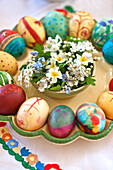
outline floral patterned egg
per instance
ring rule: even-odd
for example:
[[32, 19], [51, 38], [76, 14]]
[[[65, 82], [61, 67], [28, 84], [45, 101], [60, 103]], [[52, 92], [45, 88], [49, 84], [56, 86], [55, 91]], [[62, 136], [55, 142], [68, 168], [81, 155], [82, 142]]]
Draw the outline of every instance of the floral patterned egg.
[[27, 46], [30, 47], [34, 47], [36, 43], [40, 44], [41, 45], [45, 40], [45, 31], [44, 27], [41, 22], [40, 22], [32, 17], [27, 16], [22, 18], [21, 18], [17, 26], [16, 31], [22, 36], [25, 41]]
[[104, 111], [106, 116], [108, 119], [112, 119], [113, 121], [113, 92], [111, 91], [105, 91], [107, 92], [102, 92], [104, 93], [100, 94], [97, 100], [97, 105]]
[[77, 11], [71, 19], [70, 18], [69, 25], [69, 35], [71, 35], [77, 38], [79, 38], [83, 40], [85, 40], [89, 38], [93, 29], [95, 25], [95, 22], [93, 18], [90, 13], [89, 13], [86, 11], [78, 11], [78, 13]]
[[46, 31], [47, 36], [49, 37], [56, 38], [54, 37], [58, 34], [62, 39], [65, 39], [68, 33], [68, 26], [66, 18], [59, 12], [55, 11], [52, 11], [48, 13], [44, 19], [43, 23]]
[[103, 55], [103, 56], [108, 63], [113, 64], [113, 38], [109, 40], [108, 40], [104, 45], [102, 49]]
[[113, 38], [113, 18], [109, 17], [103, 19], [99, 22], [98, 22], [94, 28], [94, 29], [92, 33], [92, 41], [94, 45], [98, 48], [102, 48], [105, 43], [110, 39]]
[[25, 49], [25, 44], [24, 40], [16, 31], [10, 30], [4, 30], [0, 31], [0, 50], [3, 51], [4, 51], [10, 54], [16, 58], [20, 57], [24, 51]]
[[81, 105], [80, 105], [76, 112], [76, 117], [77, 123], [80, 129], [85, 132], [91, 134], [95, 134], [99, 133], [103, 131], [105, 127], [106, 121], [105, 115], [103, 111], [100, 107], [93, 103], [85, 103]]
[[17, 125], [21, 128], [28, 131], [36, 130], [43, 126], [45, 123], [47, 119], [49, 112], [49, 106], [45, 100], [37, 97], [32, 97], [34, 98], [31, 98], [25, 101], [20, 107], [17, 114]]
[[0, 71], [0, 86], [3, 86], [7, 84], [14, 84], [15, 82], [14, 78], [9, 74], [7, 73], [8, 72]]
[[65, 137], [70, 134], [73, 129], [75, 125], [75, 117], [74, 113], [70, 107], [64, 105], [60, 105], [58, 106], [57, 106], [53, 109], [49, 115], [48, 122], [48, 127], [51, 134], [56, 137], [61, 138]]

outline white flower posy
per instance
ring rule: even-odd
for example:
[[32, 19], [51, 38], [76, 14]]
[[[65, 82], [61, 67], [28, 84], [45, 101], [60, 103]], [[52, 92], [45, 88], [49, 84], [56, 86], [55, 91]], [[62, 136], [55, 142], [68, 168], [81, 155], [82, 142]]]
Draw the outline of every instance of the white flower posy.
[[82, 41], [78, 39], [72, 37], [69, 39], [73, 41], [62, 41], [62, 39], [57, 35], [55, 39], [52, 39], [50, 36], [46, 42], [47, 45], [44, 48], [44, 54], [47, 52], [50, 52], [50, 57], [46, 59], [44, 55], [43, 56], [38, 56], [38, 52], [36, 51], [32, 52], [30, 55], [25, 68], [22, 68], [22, 69], [19, 76], [18, 77], [18, 81], [20, 81], [21, 86], [22, 84], [22, 78], [24, 78], [24, 80], [26, 87], [29, 87], [29, 82], [33, 80], [33, 76], [37, 74], [40, 77], [37, 77], [37, 81], [34, 83], [37, 83], [39, 92], [43, 92], [46, 89], [50, 89], [51, 91], [51, 87], [54, 87], [54, 83], [57, 87], [59, 81], [60, 81], [61, 85], [64, 81], [64, 85], [62, 85], [61, 90], [64, 90], [67, 94], [73, 89], [78, 87], [80, 81], [84, 81], [86, 77], [90, 77], [92, 73], [92, 69], [94, 60], [92, 56], [92, 53], [97, 53], [96, 49], [93, 46], [91, 42], [87, 41]]

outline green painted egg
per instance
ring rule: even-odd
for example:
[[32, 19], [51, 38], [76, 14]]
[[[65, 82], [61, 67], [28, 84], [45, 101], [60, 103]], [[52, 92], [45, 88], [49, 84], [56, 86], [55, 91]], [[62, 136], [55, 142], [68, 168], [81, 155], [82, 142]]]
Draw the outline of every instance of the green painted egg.
[[65, 39], [68, 33], [68, 26], [66, 18], [59, 12], [55, 11], [51, 11], [51, 13], [50, 11], [44, 19], [43, 24], [44, 25], [47, 36], [48, 37], [49, 37], [56, 38], [54, 37], [58, 34], [62, 39]]
[[7, 84], [15, 84], [15, 80], [14, 79], [10, 74], [6, 72], [0, 71], [0, 86], [3, 86]]
[[102, 48], [105, 43], [110, 39], [113, 38], [113, 18], [109, 17], [103, 19], [99, 22], [98, 22], [94, 28], [94, 29], [92, 33], [92, 41], [94, 45], [98, 48]]

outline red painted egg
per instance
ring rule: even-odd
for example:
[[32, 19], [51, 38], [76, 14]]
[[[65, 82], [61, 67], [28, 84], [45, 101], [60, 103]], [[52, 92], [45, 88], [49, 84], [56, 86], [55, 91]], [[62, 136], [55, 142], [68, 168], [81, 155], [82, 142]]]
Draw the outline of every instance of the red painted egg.
[[26, 96], [24, 90], [19, 86], [15, 84], [7, 84], [7, 85], [0, 87], [0, 114], [4, 115], [15, 114], [22, 103], [26, 100]]
[[109, 90], [112, 91], [113, 91], [113, 77], [110, 81], [109, 86]]

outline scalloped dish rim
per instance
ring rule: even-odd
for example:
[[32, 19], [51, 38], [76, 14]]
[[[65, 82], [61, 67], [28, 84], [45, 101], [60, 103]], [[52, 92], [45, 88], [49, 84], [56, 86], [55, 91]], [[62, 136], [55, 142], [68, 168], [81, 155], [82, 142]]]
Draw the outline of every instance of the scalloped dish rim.
[[0, 115], [0, 121], [6, 122], [10, 122], [10, 124], [14, 131], [18, 133], [19, 135], [30, 138], [31, 137], [35, 137], [42, 136], [49, 141], [56, 144], [68, 144], [72, 142], [73, 142], [79, 138], [83, 138], [83, 139], [91, 141], [94, 140], [98, 140], [103, 138], [109, 134], [113, 127], [113, 120], [109, 120], [109, 124], [107, 128], [103, 131], [100, 133], [94, 135], [85, 133], [80, 130], [76, 131], [73, 135], [65, 138], [57, 138], [53, 136], [52, 136], [46, 132], [42, 129], [40, 129], [33, 131], [25, 131], [21, 129], [16, 125], [15, 124], [14, 122], [15, 116], [8, 116]]

